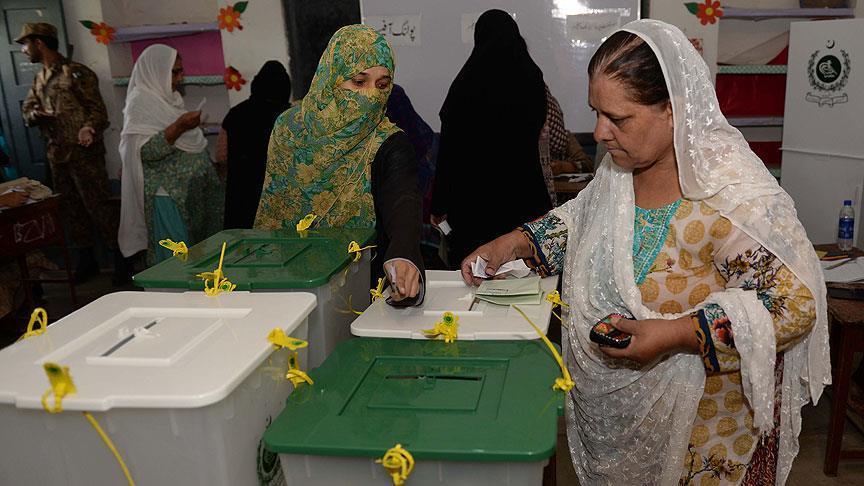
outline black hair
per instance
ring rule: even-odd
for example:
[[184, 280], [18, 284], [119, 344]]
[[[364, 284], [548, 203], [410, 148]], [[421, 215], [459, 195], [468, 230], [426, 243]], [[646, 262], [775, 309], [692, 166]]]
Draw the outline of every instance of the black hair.
[[591, 58], [588, 68], [589, 78], [593, 78], [596, 74], [601, 73], [624, 84], [628, 91], [631, 100], [637, 103], [650, 106], [669, 101], [669, 94], [661, 66], [655, 54], [649, 45], [637, 35], [626, 31], [618, 31], [612, 35], [602, 44]]
[[36, 35], [32, 35], [31, 38], [33, 40], [41, 40], [45, 45], [49, 49], [53, 51], [57, 51], [59, 47], [59, 42], [57, 38], [48, 36]]

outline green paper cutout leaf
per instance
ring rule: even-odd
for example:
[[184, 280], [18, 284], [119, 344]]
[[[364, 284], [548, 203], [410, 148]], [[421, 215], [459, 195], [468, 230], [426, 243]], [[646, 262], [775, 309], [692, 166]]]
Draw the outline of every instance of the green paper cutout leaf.
[[698, 4], [696, 3], [690, 2], [692, 3], [686, 3], [684, 4], [687, 9], [691, 14], [696, 15], [697, 15], [698, 11]]
[[234, 4], [233, 9], [234, 11], [242, 14], [246, 9], [248, 5], [248, 1], [242, 1]]
[[95, 25], [96, 24], [92, 21], [88, 20], [82, 20], [78, 21], [86, 28], [88, 29], [92, 29]]

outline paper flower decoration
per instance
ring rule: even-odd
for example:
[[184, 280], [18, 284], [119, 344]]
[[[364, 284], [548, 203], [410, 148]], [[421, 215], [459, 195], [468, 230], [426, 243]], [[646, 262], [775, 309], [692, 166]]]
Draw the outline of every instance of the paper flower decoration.
[[717, 19], [723, 16], [723, 12], [719, 1], [705, 0], [705, 3], [697, 3], [693, 2], [684, 4], [688, 11], [699, 18], [702, 25], [712, 24], [716, 23]]
[[114, 36], [116, 29], [103, 22], [98, 23], [88, 20], [81, 20], [80, 22], [85, 28], [89, 29], [91, 34], [96, 38], [96, 42], [107, 45], [114, 40]]
[[249, 1], [241, 1], [223, 8], [220, 8], [218, 17], [217, 18], [220, 29], [224, 29], [232, 33], [234, 29], [242, 30], [243, 28], [240, 22], [240, 16], [246, 9]]
[[229, 90], [232, 89], [239, 91], [241, 90], [243, 85], [246, 84], [246, 80], [242, 77], [241, 73], [231, 66], [227, 66], [223, 78], [226, 86]]

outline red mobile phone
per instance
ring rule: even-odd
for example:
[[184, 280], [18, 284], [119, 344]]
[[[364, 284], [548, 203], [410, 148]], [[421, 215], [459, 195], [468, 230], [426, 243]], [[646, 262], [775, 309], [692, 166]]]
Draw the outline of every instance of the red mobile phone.
[[592, 327], [589, 336], [590, 340], [603, 346], [607, 346], [621, 349], [625, 348], [629, 345], [632, 335], [621, 331], [613, 326], [612, 319], [616, 317], [623, 319], [628, 319], [624, 315], [613, 313], [601, 320]]

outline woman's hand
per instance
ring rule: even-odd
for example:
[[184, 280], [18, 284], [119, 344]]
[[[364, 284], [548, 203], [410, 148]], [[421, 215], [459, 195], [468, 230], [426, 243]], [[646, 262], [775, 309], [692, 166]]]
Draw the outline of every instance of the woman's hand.
[[394, 260], [384, 264], [384, 269], [391, 284], [391, 296], [394, 301], [400, 301], [406, 298], [412, 298], [417, 296], [421, 288], [419, 271], [416, 266], [409, 261], [405, 260]]
[[78, 135], [78, 142], [80, 146], [88, 147], [92, 144], [95, 136], [95, 131], [92, 127], [84, 126], [79, 130]]
[[438, 228], [441, 223], [447, 219], [447, 215], [446, 214], [442, 215], [437, 215], [434, 214], [430, 215], [430, 221], [431, 225], [437, 228]]
[[618, 318], [613, 319], [612, 325], [621, 331], [632, 335], [629, 345], [625, 348], [621, 349], [604, 346], [600, 347], [601, 351], [611, 357], [629, 359], [638, 363], [643, 366], [653, 362], [661, 356], [678, 352], [699, 352], [699, 345], [691, 316], [687, 315], [674, 320], [655, 319], [641, 320], [622, 319]]
[[487, 262], [486, 273], [489, 278], [493, 277], [502, 264], [521, 258], [530, 258], [532, 254], [530, 243], [525, 235], [520, 230], [515, 230], [479, 247], [462, 261], [461, 270], [463, 279], [467, 285], [478, 285], [484, 280], [473, 276], [472, 265], [478, 256]]
[[179, 116], [175, 122], [183, 132], [193, 129], [199, 126], [201, 122], [201, 111], [191, 111]]
[[199, 126], [201, 122], [201, 111], [191, 111], [179, 116], [174, 123], [168, 126], [165, 130], [165, 137], [168, 144], [173, 145], [180, 136], [187, 131], [195, 128]]

